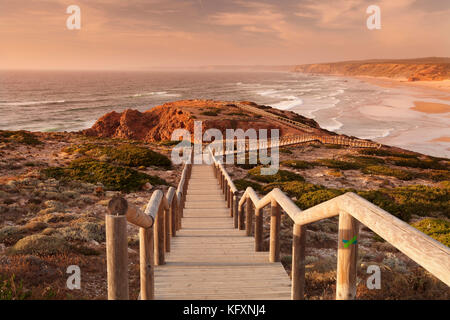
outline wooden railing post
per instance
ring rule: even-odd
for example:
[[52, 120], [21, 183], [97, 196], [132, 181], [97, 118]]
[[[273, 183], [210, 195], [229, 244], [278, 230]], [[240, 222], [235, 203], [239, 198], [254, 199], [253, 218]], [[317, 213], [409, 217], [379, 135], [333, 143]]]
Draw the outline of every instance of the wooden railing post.
[[263, 212], [262, 208], [256, 208], [255, 211], [255, 251], [259, 252], [264, 250], [263, 249]]
[[253, 218], [253, 205], [249, 197], [246, 202], [246, 220], [245, 224], [246, 234], [248, 236], [250, 236], [252, 231], [252, 227], [253, 223], [252, 224]]
[[349, 214], [341, 212], [339, 216], [338, 252], [337, 267], [337, 274], [336, 297], [337, 300], [353, 300], [356, 296], [356, 283], [357, 261], [357, 256], [358, 246], [357, 242], [358, 238], [359, 225], [358, 221]]
[[238, 219], [239, 215], [238, 212], [239, 201], [237, 195], [233, 195], [233, 213], [234, 227], [237, 228], [238, 228]]
[[171, 218], [171, 225], [170, 234], [173, 238], [174, 237], [176, 236], [177, 226], [177, 196], [178, 195], [174, 194], [170, 208], [171, 214], [170, 212]]
[[[238, 229], [241, 230], [245, 230], [244, 219], [244, 205], [243, 205], [239, 207], [238, 218]], [[250, 200], [248, 197], [246, 200], [246, 203], [250, 201]]]
[[183, 210], [181, 200], [182, 197], [180, 192], [178, 192], [177, 195], [177, 220], [177, 231], [181, 229], [181, 224], [182, 210]]
[[165, 264], [165, 250], [164, 231], [165, 233], [164, 224], [164, 208], [162, 204], [161, 204], [158, 210], [155, 221], [154, 228], [154, 243], [155, 261], [155, 265], [161, 265]]
[[292, 287], [291, 296], [292, 300], [304, 300], [305, 275], [305, 257], [306, 235], [306, 226], [304, 225], [294, 224], [293, 231], [292, 261]]
[[230, 216], [233, 217], [234, 205], [234, 201], [235, 201], [233, 192], [230, 187], [229, 195], [230, 203]]
[[154, 300], [154, 251], [153, 228], [140, 228], [140, 234], [139, 232], [140, 242], [140, 294], [141, 300]]
[[271, 200], [271, 211], [270, 234], [270, 254], [269, 252], [270, 257], [269, 262], [280, 262], [280, 232], [281, 216], [280, 207], [276, 201], [277, 200]]
[[124, 199], [120, 199], [116, 202], [111, 201], [108, 207], [109, 213], [105, 215], [106, 241], [107, 278], [108, 286], [108, 300], [129, 300], [128, 269], [128, 251], [127, 228], [127, 219], [125, 215], [127, 211], [127, 203]]
[[165, 252], [170, 252], [170, 233], [171, 235], [170, 228], [171, 222], [170, 218], [171, 214], [171, 210], [170, 206], [166, 209], [164, 209], [164, 244]]

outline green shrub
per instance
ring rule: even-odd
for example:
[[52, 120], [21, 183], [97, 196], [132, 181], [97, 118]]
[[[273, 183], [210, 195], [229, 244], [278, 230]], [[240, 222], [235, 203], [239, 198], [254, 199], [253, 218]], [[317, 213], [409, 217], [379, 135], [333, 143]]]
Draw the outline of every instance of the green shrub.
[[385, 161], [381, 158], [366, 156], [357, 156], [347, 155], [349, 156], [345, 156], [345, 158], [359, 166], [360, 168], [367, 166], [376, 165], [385, 164]]
[[177, 145], [182, 141], [178, 140], [164, 140], [166, 141], [161, 141], [160, 140], [159, 145], [166, 146], [175, 146]]
[[232, 113], [227, 113], [227, 115], [234, 116], [240, 116], [247, 117], [250, 115], [240, 112], [230, 112]]
[[450, 180], [450, 171], [438, 170], [432, 170], [434, 171], [423, 172], [419, 173], [418, 176], [424, 179], [432, 180], [437, 182]]
[[299, 181], [290, 181], [292, 182], [272, 183], [267, 185], [262, 188], [263, 193], [268, 193], [274, 189], [274, 188], [278, 188], [287, 194], [291, 197], [295, 197], [299, 198], [302, 195], [309, 192], [313, 192], [319, 190], [325, 189], [324, 187], [305, 182]]
[[116, 146], [105, 146], [89, 143], [90, 144], [75, 145], [64, 149], [65, 152], [70, 153], [77, 153], [89, 156], [98, 159], [106, 156], [108, 160], [117, 164], [133, 167], [146, 166], [151, 166], [170, 167], [171, 163], [170, 159], [163, 155], [144, 147], [137, 146], [132, 144], [123, 144]]
[[343, 194], [347, 191], [346, 190], [330, 189], [319, 189], [319, 190], [306, 193], [302, 195], [298, 198], [296, 202], [297, 206], [303, 210], [310, 208], [323, 202], [327, 201]]
[[414, 158], [407, 158], [391, 157], [387, 159], [393, 164], [398, 166], [416, 168], [426, 169], [447, 170], [450, 168], [436, 160], [425, 160]]
[[131, 192], [139, 190], [147, 181], [153, 185], [167, 185], [167, 182], [160, 178], [142, 173], [130, 168], [117, 166], [109, 164], [108, 163], [86, 158], [83, 159], [73, 160], [69, 166], [64, 168], [58, 167], [48, 168], [41, 171], [48, 177], [49, 177], [61, 180], [77, 180], [95, 184], [99, 182], [103, 184], [107, 190]]
[[360, 154], [367, 155], [380, 156], [384, 156], [388, 157], [389, 156], [393, 157], [410, 158], [417, 158], [417, 156], [413, 154], [408, 153], [398, 152], [390, 150], [382, 149], [370, 148], [366, 148], [368, 149], [360, 149], [359, 152]]
[[135, 146], [133, 145], [125, 144], [117, 147], [109, 147], [104, 151], [108, 157], [109, 156], [111, 160], [118, 164], [132, 167], [147, 166], [151, 166], [170, 167], [171, 163], [170, 159], [163, 155], [153, 151], [147, 148]]
[[401, 187], [390, 189], [383, 189], [367, 191], [360, 191], [358, 194], [383, 209], [405, 221], [409, 221], [412, 215], [424, 216], [429, 215], [444, 215], [450, 218], [450, 188], [446, 187], [442, 188], [419, 185]]
[[37, 139], [35, 135], [29, 132], [23, 131], [6, 131], [0, 130], [0, 142], [15, 142], [20, 144], [31, 145], [38, 145], [43, 143], [41, 141]]
[[287, 154], [291, 154], [294, 153], [290, 150], [286, 148], [280, 148], [279, 151], [280, 153]]
[[278, 170], [277, 174], [269, 175], [261, 175], [261, 166], [258, 166], [248, 171], [248, 176], [253, 179], [260, 182], [268, 183], [275, 182], [298, 181], [304, 181], [304, 178], [302, 176], [290, 171], [282, 170]]
[[234, 183], [237, 189], [242, 191], [248, 189], [246, 188], [251, 187], [256, 191], [261, 191], [262, 187], [260, 184], [255, 182], [243, 179], [237, 179], [239, 180], [235, 180]]
[[[248, 152], [246, 153], [245, 154], [245, 162], [246, 163], [242, 164], [237, 163], [238, 157], [236, 157], [236, 166], [246, 170], [252, 169], [258, 166], [259, 166], [263, 165], [259, 162], [258, 156], [255, 152], [256, 160], [257, 164], [250, 164], [250, 157]], [[235, 149], [237, 149], [237, 147], [235, 144]], [[242, 156], [242, 153], [241, 155], [238, 156]]]
[[319, 165], [323, 165], [329, 168], [345, 170], [353, 170], [360, 169], [360, 166], [355, 163], [338, 160], [330, 159], [320, 159], [315, 162]]
[[438, 241], [449, 247], [450, 247], [450, 222], [446, 220], [440, 219], [427, 218], [413, 224], [414, 227]]
[[24, 290], [22, 281], [16, 283], [14, 274], [9, 277], [7, 277], [0, 275], [0, 300], [23, 300], [27, 298], [31, 295], [31, 292]]
[[362, 172], [368, 174], [380, 175], [385, 176], [390, 176], [395, 177], [401, 180], [410, 180], [415, 179], [417, 175], [416, 174], [412, 172], [399, 169], [396, 169], [384, 166], [378, 165], [374, 165], [376, 166], [368, 166], [362, 169]]
[[218, 113], [213, 111], [205, 111], [201, 113], [201, 115], [208, 116], [218, 116]]
[[309, 169], [314, 167], [314, 163], [312, 163], [307, 161], [297, 160], [288, 160], [281, 162], [282, 165], [297, 169]]

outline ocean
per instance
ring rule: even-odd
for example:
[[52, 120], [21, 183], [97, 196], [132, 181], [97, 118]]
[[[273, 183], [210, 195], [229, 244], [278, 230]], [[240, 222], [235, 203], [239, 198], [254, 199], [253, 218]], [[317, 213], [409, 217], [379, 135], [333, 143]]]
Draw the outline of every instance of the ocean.
[[[429, 142], [447, 134], [450, 127], [449, 115], [421, 113], [410, 109], [417, 98], [417, 93], [411, 90], [380, 87], [354, 78], [302, 74], [285, 72], [112, 72], [0, 71], [0, 129], [7, 130], [54, 131], [76, 131], [91, 127], [97, 119], [107, 112], [115, 111], [119, 112], [130, 108], [144, 111], [166, 102], [187, 99], [246, 100], [285, 110], [291, 110], [307, 117], [315, 119], [323, 128], [336, 132], [376, 141], [435, 156], [450, 157], [450, 144], [446, 142]], [[420, 101], [449, 103], [447, 102], [421, 96]]]

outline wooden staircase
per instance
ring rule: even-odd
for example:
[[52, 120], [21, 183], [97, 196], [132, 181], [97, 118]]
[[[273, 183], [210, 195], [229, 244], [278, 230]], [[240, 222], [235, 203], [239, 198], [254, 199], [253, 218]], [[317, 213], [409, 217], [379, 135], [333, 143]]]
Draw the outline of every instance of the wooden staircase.
[[166, 253], [166, 264], [155, 267], [155, 299], [192, 299], [197, 300], [212, 299], [225, 300], [248, 299], [291, 299], [291, 282], [281, 263], [269, 263], [266, 252], [255, 252], [253, 238], [247, 236], [244, 230], [235, 229], [233, 220], [214, 174], [212, 166], [208, 165], [194, 165], [188, 186], [185, 207], [182, 220], [182, 228], [172, 240], [170, 253]]

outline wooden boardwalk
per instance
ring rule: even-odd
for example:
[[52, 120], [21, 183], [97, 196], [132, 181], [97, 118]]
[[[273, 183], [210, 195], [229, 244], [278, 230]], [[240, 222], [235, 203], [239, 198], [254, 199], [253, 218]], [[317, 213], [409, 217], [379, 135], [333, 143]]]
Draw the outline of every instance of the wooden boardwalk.
[[192, 175], [187, 188], [187, 199], [182, 222], [182, 228], [171, 241], [171, 252], [166, 255], [166, 264], [155, 268], [155, 298], [181, 300], [186, 299], [203, 300], [208, 299], [227, 300], [250, 299], [291, 299], [291, 282], [281, 263], [270, 263], [268, 252], [255, 252], [254, 239], [245, 235], [245, 231], [235, 229], [232, 218], [212, 169], [211, 165], [194, 165], [192, 169]]

